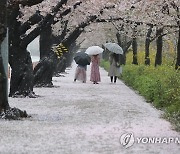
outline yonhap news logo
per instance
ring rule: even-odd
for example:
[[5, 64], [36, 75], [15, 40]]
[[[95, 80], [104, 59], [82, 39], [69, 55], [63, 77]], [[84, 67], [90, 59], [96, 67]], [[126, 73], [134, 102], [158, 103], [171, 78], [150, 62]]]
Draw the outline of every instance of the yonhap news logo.
[[130, 147], [131, 146], [135, 143], [135, 139], [133, 133], [123, 133], [125, 134], [121, 135], [120, 140], [120, 144], [124, 146], [126, 148]]
[[140, 144], [172, 144], [170, 143], [180, 144], [180, 137], [135, 137], [133, 133], [131, 132], [126, 133], [122, 134], [119, 140], [120, 143], [123, 147], [128, 148], [134, 145], [135, 143]]

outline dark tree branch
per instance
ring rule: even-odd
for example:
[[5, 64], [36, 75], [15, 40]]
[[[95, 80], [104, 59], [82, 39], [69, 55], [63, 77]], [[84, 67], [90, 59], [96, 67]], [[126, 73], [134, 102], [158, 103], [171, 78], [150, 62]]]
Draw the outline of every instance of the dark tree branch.
[[[163, 33], [156, 35], [150, 39], [150, 43], [151, 42], [158, 38], [158, 37], [162, 37], [172, 33], [173, 32], [166, 32], [168, 33]], [[175, 33], [179, 31], [177, 30], [174, 31]], [[163, 28], [162, 27], [162, 29], [163, 29]]]
[[[114, 26], [117, 31], [120, 31], [120, 28], [115, 25], [112, 19], [111, 22], [113, 26]], [[113, 18], [111, 17], [110, 17], [111, 19]]]
[[104, 13], [104, 9], [111, 9], [115, 8], [115, 5], [110, 5], [112, 6], [105, 6], [105, 7], [101, 9], [99, 13], [102, 15]]
[[90, 22], [94, 22], [92, 21], [96, 20], [97, 16], [93, 15], [95, 16], [90, 16], [86, 19], [87, 20], [83, 22], [76, 28], [74, 28], [76, 29], [72, 31], [67, 38], [65, 38], [62, 42], [66, 47], [70, 46], [79, 36], [84, 30], [84, 28], [90, 24]]
[[[62, 0], [62, 1], [58, 3], [56, 7], [53, 7], [55, 8], [51, 11], [55, 14], [53, 15], [49, 14], [41, 21], [39, 23], [38, 27], [36, 28], [29, 34], [23, 38], [22, 43], [21, 45], [23, 46], [27, 45], [41, 33], [41, 31], [45, 30], [47, 26], [48, 27], [52, 24], [54, 24], [58, 22], [59, 22], [60, 19], [61, 21], [64, 15], [65, 16], [71, 12], [72, 12], [72, 9], [70, 8], [67, 9], [62, 12], [60, 16], [59, 20], [57, 20], [55, 22], [54, 18], [56, 14], [59, 10], [59, 8], [63, 5], [61, 4], [66, 4], [67, 2], [67, 0]], [[83, 2], [76, 2], [73, 6], [73, 8], [77, 8], [77, 6], [78, 6]], [[38, 18], [42, 18], [40, 15], [39, 17], [37, 12], [36, 19], [34, 16], [33, 21], [35, 23], [37, 19], [38, 16]], [[29, 27], [31, 26], [27, 24], [29, 23], [29, 24], [31, 23], [27, 22], [26, 29], [24, 30], [29, 30], [27, 29], [28, 25]], [[23, 34], [22, 32], [21, 34]]]
[[[59, 20], [54, 21], [53, 24], [55, 24], [61, 20], [62, 20], [63, 16], [65, 16], [73, 11], [71, 10], [73, 9], [69, 8], [60, 13], [60, 16]], [[79, 6], [81, 6], [79, 5], [83, 2], [78, 2], [74, 4], [73, 7], [75, 9]]]
[[24, 6], [32, 6], [40, 3], [45, 0], [8, 0], [8, 2], [12, 5], [17, 5], [22, 4]]
[[64, 26], [61, 34], [61, 38], [64, 38], [65, 37], [67, 33], [67, 29], [68, 23], [70, 21], [66, 20], [64, 24]]
[[[143, 25], [144, 24], [150, 26], [155, 26], [159, 27], [157, 26], [159, 25], [145, 22], [142, 22], [130, 20], [125, 19], [121, 17], [116, 17], [116, 18], [102, 19], [104, 18], [100, 19], [99, 18], [94, 22], [105, 22], [118, 21], [122, 21], [126, 23], [139, 25]], [[163, 25], [165, 27], [174, 28], [178, 28], [178, 26], [176, 25], [164, 25], [162, 22], [161, 25]]]
[[32, 25], [36, 24], [40, 21], [41, 21], [43, 17], [40, 13], [39, 11], [35, 11], [37, 12], [29, 18], [29, 20], [24, 23], [20, 26], [19, 31], [20, 35], [24, 34], [27, 30], [31, 28]]
[[56, 14], [62, 6], [62, 5], [67, 3], [67, 0], [60, 0], [62, 1], [58, 2], [58, 4], [52, 9], [53, 15], [51, 14], [47, 14], [45, 18], [41, 21], [40, 22], [36, 28], [26, 36], [23, 38], [20, 44], [21, 47], [25, 47], [40, 34], [40, 32], [53, 23], [54, 18]]
[[75, 6], [74, 4], [73, 7], [75, 9], [82, 4], [81, 0], [80, 2], [76, 2]]

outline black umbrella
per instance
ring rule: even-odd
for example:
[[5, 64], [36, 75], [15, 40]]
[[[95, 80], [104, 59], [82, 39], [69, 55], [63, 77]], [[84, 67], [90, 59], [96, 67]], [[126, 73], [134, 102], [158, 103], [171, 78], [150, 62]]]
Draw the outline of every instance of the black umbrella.
[[88, 54], [87, 54], [84, 52], [77, 52], [74, 57], [75, 62], [80, 65], [85, 66], [90, 64], [91, 59]]

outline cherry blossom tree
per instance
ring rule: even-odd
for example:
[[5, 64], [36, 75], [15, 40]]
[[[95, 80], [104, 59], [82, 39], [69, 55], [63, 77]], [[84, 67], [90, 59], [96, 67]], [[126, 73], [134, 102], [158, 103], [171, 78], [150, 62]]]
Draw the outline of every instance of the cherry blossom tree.
[[[66, 15], [65, 20], [67, 20], [71, 22], [69, 29], [69, 32], [73, 34], [71, 35], [69, 35], [65, 42], [64, 40], [63, 43], [66, 47], [66, 48], [70, 48], [71, 45], [80, 34], [82, 30], [79, 30], [80, 28], [76, 28], [76, 27], [79, 23], [81, 29], [85, 28], [81, 25], [85, 25], [87, 26], [86, 23], [84, 24], [83, 23], [84, 18], [86, 21], [86, 17], [91, 15], [93, 12], [91, 11], [88, 12], [86, 11], [89, 6], [95, 6], [95, 5], [94, 4], [98, 2], [92, 1], [86, 1], [83, 3], [83, 7], [82, 7], [76, 11], [75, 10], [78, 3], [78, 1], [76, 5], [74, 1], [67, 1], [69, 2], [61, 8], [65, 10], [63, 11], [61, 11], [58, 15], [58, 12], [53, 10], [57, 10], [55, 6], [52, 11], [51, 9], [50, 12], [50, 13], [43, 12], [43, 5], [44, 7], [45, 3], [37, 6], [34, 6], [34, 8], [38, 7], [38, 9], [42, 9], [41, 15], [42, 14], [43, 15], [44, 14], [45, 16], [43, 20], [42, 20], [44, 27], [43, 30], [48, 29], [46, 28], [52, 26], [52, 24], [63, 17], [64, 19], [64, 15]], [[23, 39], [20, 44], [21, 46], [25, 46], [29, 43], [28, 40], [30, 41], [36, 37], [39, 32], [42, 32], [42, 27], [40, 24], [40, 26], [31, 31], [29, 34], [21, 35]], [[18, 90], [15, 94], [16, 95], [22, 94], [26, 96], [27, 94], [31, 96], [32, 92], [32, 88], [31, 86], [30, 90], [25, 91], [25, 93], [21, 92], [23, 91]], [[99, 14], [100, 11], [99, 6], [96, 6], [93, 11], [94, 11], [94, 14]], [[41, 78], [40, 79], [38, 74], [35, 74], [35, 83], [37, 80], [36, 81], [37, 77], [39, 79], [38, 84], [41, 79], [43, 83], [45, 80]], [[75, 14], [78, 15], [76, 14], [82, 15], [82, 17], [75, 21], [74, 18], [75, 18]], [[31, 17], [27, 17], [27, 15], [25, 15], [21, 18], [24, 19], [29, 18]], [[51, 81], [52, 77], [53, 76], [48, 75], [51, 79], [48, 78], [48, 82]], [[13, 89], [10, 91], [10, 95], [14, 95], [12, 94], [14, 93]], [[103, 3], [99, 3], [102, 8], [104, 7]], [[72, 11], [68, 11], [70, 10], [69, 7], [72, 6], [73, 6]], [[26, 86], [30, 88], [31, 82], [28, 86], [26, 82]], [[43, 71], [39, 71], [35, 68], [36, 71], [34, 72], [41, 72]], [[47, 79], [46, 77], [48, 77], [45, 75], [50, 73], [47, 73], [43, 76]], [[16, 84], [14, 83], [13, 82], [11, 88], [14, 85]], [[82, 14], [82, 10], [84, 10], [84, 14]], [[50, 20], [49, 16], [53, 16], [52, 17]], [[42, 62], [42, 67], [45, 69], [43, 65], [43, 63]], [[36, 66], [40, 69], [42, 68], [38, 66]], [[26, 25], [26, 22], [24, 22], [24, 25]], [[32, 9], [31, 11], [33, 12], [33, 8], [30, 9]], [[31, 74], [29, 71], [28, 75]], [[46, 24], [44, 25], [44, 23], [48, 23]], [[55, 60], [52, 62], [56, 62]], [[23, 7], [22, 11], [24, 9]], [[28, 30], [26, 29], [25, 29], [26, 31]], [[20, 89], [22, 89], [21, 86]], [[68, 13], [71, 12], [73, 13]], [[51, 64], [50, 62], [49, 65]], [[53, 66], [55, 65], [50, 65]], [[16, 87], [15, 90], [17, 89]], [[53, 15], [52, 13], [53, 11]]]
[[[30, 6], [36, 4], [35, 1], [29, 1], [31, 0], [27, 1], [19, 1], [15, 2], [10, 1], [8, 8], [8, 20], [10, 44], [10, 49], [9, 47], [10, 53], [10, 63], [12, 70], [11, 80], [10, 85], [10, 96], [21, 95], [26, 96], [35, 97], [33, 91], [33, 71], [31, 58], [29, 52], [26, 51], [27, 45], [32, 41], [39, 35], [42, 30], [46, 28], [46, 24], [50, 24], [50, 20], [52, 22], [55, 15], [50, 13], [46, 15], [47, 16], [43, 17], [43, 20], [41, 14], [37, 11], [24, 22], [20, 21], [20, 17], [21, 13], [20, 8], [20, 3], [22, 6], [26, 5]], [[58, 12], [62, 5], [66, 3], [67, 1], [68, 0], [63, 0], [61, 1], [56, 3], [56, 7], [54, 7], [53, 12]], [[33, 29], [32, 25], [33, 26], [38, 23], [38, 25]], [[37, 3], [41, 2], [43, 2], [38, 0]]]
[[[10, 96], [21, 95], [27, 96], [34, 97], [33, 88], [33, 77], [32, 62], [29, 54], [26, 50], [27, 45], [44, 30], [47, 26], [51, 25], [52, 22], [60, 8], [64, 7], [65, 10], [73, 1], [69, 1], [69, 5], [62, 5], [67, 3], [67, 0], [63, 0], [59, 1], [55, 0], [51, 1], [45, 0], [44, 1], [40, 0], [19, 0], [13, 1], [15, 0], [9, 0], [8, 11], [8, 20], [10, 44], [10, 64], [12, 69], [12, 73], [10, 87]], [[51, 6], [56, 6], [51, 10]]]
[[[180, 2], [176, 0], [169, 0], [171, 1], [163, 0], [131, 0], [127, 1], [121, 1], [117, 3], [113, 14], [112, 11], [107, 13], [108, 14], [107, 18], [107, 20], [109, 15], [109, 19], [119, 21], [121, 22], [119, 24], [123, 25], [123, 29], [125, 34], [132, 38], [134, 38], [133, 27], [137, 25], [137, 37], [146, 39], [145, 52], [145, 63], [148, 64], [150, 63], [149, 54], [149, 48], [150, 42], [151, 42], [156, 39], [157, 39], [157, 48], [156, 63], [157, 65], [161, 64], [162, 46], [161, 48], [163, 42], [161, 37], [163, 37], [170, 34], [171, 33], [177, 33], [177, 29], [179, 22], [179, 12]], [[177, 46], [177, 56], [176, 69], [179, 62], [178, 56], [179, 51]], [[131, 27], [131, 29], [128, 28]]]
[[[32, 62], [29, 54], [26, 50], [27, 45], [34, 39], [49, 27], [51, 28], [53, 24], [57, 21], [68, 21], [67, 31], [68, 31], [66, 38], [69, 36], [76, 38], [83, 32], [73, 33], [74, 30], [85, 21], [86, 21], [87, 17], [96, 16], [96, 20], [92, 22], [98, 22], [98, 20], [105, 18], [105, 21], [118, 19], [119, 24], [124, 26], [123, 30], [126, 35], [133, 40], [134, 58], [134, 63], [137, 63], [136, 59], [137, 55], [137, 47], [136, 38], [144, 36], [147, 42], [146, 45], [146, 61], [150, 60], [149, 59], [149, 52], [148, 48], [151, 41], [152, 34], [154, 34], [154, 37], [158, 38], [165, 35], [164, 31], [164, 27], [168, 27], [179, 24], [178, 11], [179, 3], [178, 1], [152, 0], [127, 0], [129, 1], [123, 0], [121, 1], [113, 0], [110, 2], [107, 0], [84, 0], [81, 5], [76, 8], [72, 6], [78, 1], [70, 0], [60, 0], [62, 1], [54, 0], [9, 0], [9, 11], [8, 22], [10, 34], [10, 62], [12, 69], [12, 75], [10, 92], [10, 96], [18, 95], [31, 96], [33, 97], [33, 77]], [[71, 39], [74, 41], [67, 41], [63, 43], [67, 48], [71, 46], [72, 43], [74, 43], [75, 39]], [[158, 29], [163, 27], [163, 31], [160, 35], [156, 35], [156, 27]], [[153, 25], [152, 33], [150, 29], [148, 34], [147, 29], [152, 26]], [[177, 58], [177, 65], [179, 65], [179, 58]], [[56, 28], [51, 30], [61, 31]], [[67, 14], [65, 10], [71, 10]], [[161, 52], [161, 47], [158, 47], [159, 51]], [[55, 33], [58, 37], [59, 33]], [[162, 42], [162, 38], [161, 40], [156, 42]], [[64, 11], [65, 15], [62, 15]], [[158, 54], [156, 58], [159, 58]], [[69, 35], [72, 33], [74, 35]], [[165, 29], [168, 31], [168, 28]], [[150, 62], [146, 62], [147, 64]]]

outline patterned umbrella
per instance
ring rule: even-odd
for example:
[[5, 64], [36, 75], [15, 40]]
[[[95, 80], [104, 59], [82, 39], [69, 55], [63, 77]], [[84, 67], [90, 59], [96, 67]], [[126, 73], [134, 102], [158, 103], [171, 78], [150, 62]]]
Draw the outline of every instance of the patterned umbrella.
[[105, 43], [104, 46], [106, 48], [111, 52], [118, 54], [123, 54], [123, 49], [116, 43]]

